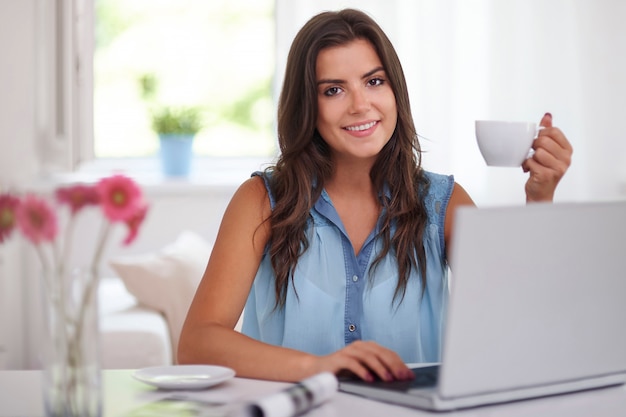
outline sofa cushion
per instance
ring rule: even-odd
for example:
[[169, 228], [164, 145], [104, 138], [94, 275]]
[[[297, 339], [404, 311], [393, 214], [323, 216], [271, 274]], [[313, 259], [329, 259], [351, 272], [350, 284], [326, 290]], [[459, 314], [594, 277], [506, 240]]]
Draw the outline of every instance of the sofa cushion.
[[174, 242], [155, 252], [138, 255], [120, 257], [113, 259], [109, 262], [112, 268], [119, 276], [130, 293], [135, 296], [140, 304], [149, 307], [162, 313], [168, 324], [171, 338], [172, 352], [176, 352], [179, 338], [186, 315], [198, 285], [203, 275], [212, 247], [204, 238], [191, 231], [183, 231]]

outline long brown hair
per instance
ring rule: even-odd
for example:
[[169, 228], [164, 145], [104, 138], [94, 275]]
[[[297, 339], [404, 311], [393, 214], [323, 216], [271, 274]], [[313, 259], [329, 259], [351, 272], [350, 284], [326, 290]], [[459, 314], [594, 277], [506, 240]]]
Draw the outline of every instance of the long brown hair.
[[[426, 284], [426, 260], [423, 239], [427, 216], [423, 198], [429, 186], [421, 168], [421, 152], [411, 113], [405, 77], [398, 57], [390, 41], [376, 22], [363, 12], [351, 8], [335, 12], [323, 12], [310, 19], [297, 34], [291, 46], [287, 61], [284, 81], [278, 107], [278, 136], [280, 156], [274, 167], [267, 168], [272, 171], [270, 186], [275, 199], [275, 205], [270, 216], [271, 234], [269, 245], [269, 254], [276, 277], [276, 307], [284, 306], [287, 290], [300, 255], [306, 251], [309, 244], [306, 234], [307, 224], [310, 220], [310, 212], [332, 172], [330, 149], [316, 129], [318, 111], [317, 104], [316, 67], [317, 56], [322, 49], [346, 44], [357, 39], [367, 40], [373, 45], [382, 63], [395, 96], [398, 115], [396, 128], [391, 138], [381, 151], [370, 172], [370, 178], [379, 195], [384, 196], [385, 186], [390, 194], [390, 198], [381, 197], [383, 216], [380, 235], [383, 240], [383, 248], [374, 261], [373, 266], [377, 265], [391, 249], [396, 253], [399, 277], [394, 297], [403, 300], [410, 271], [419, 265], [423, 289]], [[392, 237], [392, 225], [397, 228]]]

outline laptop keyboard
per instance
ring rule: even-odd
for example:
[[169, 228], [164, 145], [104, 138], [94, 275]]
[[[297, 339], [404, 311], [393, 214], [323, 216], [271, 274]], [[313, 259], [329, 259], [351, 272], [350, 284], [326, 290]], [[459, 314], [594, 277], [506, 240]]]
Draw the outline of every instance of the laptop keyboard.
[[393, 381], [387, 382], [377, 379], [372, 382], [368, 382], [358, 379], [350, 379], [351, 384], [363, 385], [381, 388], [396, 391], [401, 391], [406, 392], [411, 390], [428, 388], [436, 386], [439, 373], [439, 365], [413, 368], [411, 369], [415, 376], [414, 380], [402, 381]]

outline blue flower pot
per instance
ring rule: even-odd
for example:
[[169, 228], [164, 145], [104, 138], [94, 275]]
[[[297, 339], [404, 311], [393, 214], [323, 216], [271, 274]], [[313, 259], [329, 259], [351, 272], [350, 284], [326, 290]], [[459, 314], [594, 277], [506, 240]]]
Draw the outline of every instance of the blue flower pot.
[[174, 177], [185, 177], [189, 175], [193, 153], [192, 148], [194, 135], [166, 134], [159, 134], [160, 146], [160, 153], [163, 172], [165, 176]]

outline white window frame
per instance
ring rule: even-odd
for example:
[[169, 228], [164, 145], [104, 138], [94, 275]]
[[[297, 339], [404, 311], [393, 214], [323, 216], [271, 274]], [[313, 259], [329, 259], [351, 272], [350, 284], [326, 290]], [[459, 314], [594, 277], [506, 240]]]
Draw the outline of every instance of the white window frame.
[[35, 112], [38, 148], [41, 158], [43, 175], [76, 170], [82, 162], [93, 159], [93, 64], [93, 14], [93, 0], [36, 0], [36, 41], [38, 46], [36, 54], [36, 99], [37, 107]]

